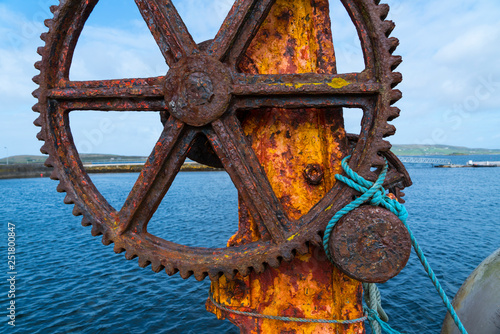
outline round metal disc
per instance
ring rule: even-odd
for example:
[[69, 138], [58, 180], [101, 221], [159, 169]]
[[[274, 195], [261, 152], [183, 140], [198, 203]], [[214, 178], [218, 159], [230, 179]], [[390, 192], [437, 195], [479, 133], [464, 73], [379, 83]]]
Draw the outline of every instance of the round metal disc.
[[374, 283], [383, 283], [397, 275], [405, 266], [409, 258], [411, 250], [411, 240], [407, 229], [397, 216], [391, 212], [380, 207], [368, 206], [362, 206], [345, 215], [334, 227], [329, 242], [329, 249], [333, 260], [339, 269], [352, 278], [365, 282]]

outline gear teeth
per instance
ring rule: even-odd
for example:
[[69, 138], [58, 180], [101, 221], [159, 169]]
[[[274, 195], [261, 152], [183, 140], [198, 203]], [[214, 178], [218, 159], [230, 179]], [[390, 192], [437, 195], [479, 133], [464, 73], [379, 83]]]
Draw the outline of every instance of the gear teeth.
[[32, 78], [32, 80], [33, 82], [37, 84], [40, 84], [41, 80], [41, 78], [40, 74], [36, 75]]
[[310, 241], [312, 245], [317, 246], [319, 247], [323, 245], [323, 241], [320, 235], [316, 234], [314, 234], [311, 239], [313, 239]]
[[39, 87], [38, 89], [37, 89], [32, 92], [32, 96], [36, 98], [39, 98], [41, 90]]
[[400, 113], [401, 110], [397, 107], [390, 107], [389, 110], [387, 120], [390, 121], [394, 120], [395, 118], [399, 117]]
[[145, 268], [149, 265], [151, 264], [151, 260], [150, 262], [149, 259], [143, 257], [139, 257], [138, 264], [141, 268]]
[[108, 233], [104, 233], [102, 238], [101, 241], [103, 245], [107, 246], [111, 244], [112, 242], [112, 241]]
[[125, 249], [119, 245], [115, 243], [113, 249], [113, 251], [117, 254], [119, 254], [125, 251]]
[[378, 6], [378, 10], [380, 18], [382, 21], [386, 19], [389, 12], [390, 8], [388, 4], [382, 4]]
[[281, 254], [283, 259], [287, 262], [290, 262], [294, 257], [293, 251], [286, 250]]
[[50, 175], [50, 179], [55, 180], [59, 180], [59, 176], [55, 168]]
[[41, 130], [41, 131], [37, 133], [36, 138], [40, 141], [44, 141], [46, 140], [45, 135], [43, 130]]
[[[213, 270], [209, 270], [208, 273], [209, 279], [213, 282], [218, 282], [219, 278], [221, 277], [221, 273], [216, 269], [211, 269]], [[234, 274], [232, 276], [234, 279]], [[229, 280], [229, 277], [228, 278]]]
[[40, 152], [43, 154], [49, 154], [48, 146], [47, 142], [45, 142], [40, 149]]
[[47, 41], [48, 33], [46, 32], [44, 32], [40, 35], [40, 39], [45, 42]]
[[203, 281], [208, 275], [208, 273], [204, 272], [200, 272], [202, 273], [195, 273], [194, 276], [197, 281]]
[[[392, 148], [392, 144], [388, 141], [384, 140], [380, 140], [377, 146], [377, 151], [382, 152], [388, 152]], [[381, 156], [382, 166], [385, 165], [385, 161]]]
[[279, 259], [275, 258], [270, 258], [268, 262], [269, 266], [273, 267], [271, 268], [275, 268], [279, 267], [280, 263]]
[[[398, 200], [401, 204], [404, 204], [405, 202], [404, 198], [405, 194], [405, 193], [400, 190], [399, 190], [398, 195], [399, 195]], [[397, 188], [399, 189], [401, 188]]]
[[136, 255], [135, 252], [128, 250], [127, 249], [125, 253], [125, 257], [127, 260], [131, 260], [137, 257], [137, 253]]
[[251, 270], [249, 267], [243, 266], [245, 267], [241, 267], [237, 269], [238, 273], [242, 276], [245, 277], [249, 275]]
[[47, 19], [45, 20], [44, 21], [44, 25], [50, 29], [52, 28], [53, 24], [53, 19]]
[[396, 132], [396, 128], [395, 126], [391, 124], [387, 124], [385, 130], [384, 128], [383, 136], [384, 138], [387, 137], [394, 135]]
[[63, 185], [61, 181], [57, 186], [56, 188], [57, 192], [61, 193], [66, 192], [66, 190]]
[[185, 269], [181, 269], [179, 272], [180, 276], [184, 279], [186, 279], [190, 277], [194, 274], [193, 271]]
[[389, 47], [388, 52], [392, 54], [396, 49], [399, 45], [399, 43], [400, 43], [398, 39], [394, 37], [391, 37], [388, 39], [389, 43]]
[[393, 21], [385, 21], [382, 23], [383, 27], [383, 31], [385, 32], [385, 36], [388, 37], [390, 36], [394, 29], [396, 25], [395, 24]]
[[398, 72], [393, 72], [392, 75], [392, 79], [391, 88], [395, 88], [398, 84], [402, 82], [403, 78], [402, 74]]
[[[81, 216], [83, 213], [82, 212], [77, 205], [75, 205], [72, 211], [72, 214], [75, 216]], [[51, 177], [52, 179], [52, 174]]]
[[237, 273], [233, 270], [228, 269], [223, 272], [223, 275], [229, 280], [233, 280], [235, 278], [236, 274]]
[[401, 91], [396, 89], [397, 90], [392, 90], [390, 94], [390, 103], [391, 105], [395, 103], [402, 98], [402, 93]]
[[34, 67], [39, 70], [41, 70], [42, 66], [42, 61], [37, 61], [36, 63], [35, 61]]
[[103, 234], [101, 229], [99, 225], [96, 223], [97, 224], [92, 224], [91, 235], [95, 237]]
[[37, 52], [40, 56], [44, 56], [45, 52], [45, 47], [39, 47], [37, 48]]
[[302, 244], [297, 247], [297, 251], [299, 255], [303, 255], [307, 253], [308, 253], [309, 249], [308, 245], [304, 243], [305, 244]]
[[391, 58], [391, 62], [392, 62], [391, 66], [391, 70], [394, 71], [402, 62], [402, 57], [400, 56], [394, 56], [394, 54]]
[[171, 276], [178, 272], [178, 269], [176, 268], [171, 264], [167, 264], [166, 266], [165, 264], [165, 272], [170, 276]]
[[55, 14], [54, 13], [59, 9], [59, 6], [55, 5], [52, 5], [51, 7], [50, 5], [50, 9], [51, 13]]
[[265, 270], [265, 265], [262, 263], [258, 263], [253, 266], [253, 270], [258, 274], [260, 274], [264, 272]]
[[36, 112], [40, 113], [41, 111], [41, 107], [39, 103], [38, 103], [36, 104], [32, 107], [32, 109], [35, 113]]
[[[372, 160], [372, 166], [375, 167], [382, 167], [385, 165], [385, 161], [383, 157], [379, 155], [375, 155], [375, 156]], [[377, 179], [378, 175], [373, 172], [371, 172], [371, 176], [373, 179]]]
[[38, 127], [42, 127], [42, 118], [40, 115], [33, 123], [34, 125]]
[[54, 167], [55, 162], [54, 158], [50, 157], [49, 158], [48, 157], [44, 163], [45, 166], [48, 167]]
[[153, 261], [151, 264], [151, 268], [153, 272], [158, 273], [164, 269], [164, 266], [160, 263], [162, 262]]
[[69, 194], [67, 194], [64, 199], [63, 202], [66, 204], [74, 204], [74, 202], [72, 198], [71, 198]]
[[85, 217], [83, 217], [81, 223], [82, 226], [87, 227], [91, 225], [92, 225], [89, 220]]

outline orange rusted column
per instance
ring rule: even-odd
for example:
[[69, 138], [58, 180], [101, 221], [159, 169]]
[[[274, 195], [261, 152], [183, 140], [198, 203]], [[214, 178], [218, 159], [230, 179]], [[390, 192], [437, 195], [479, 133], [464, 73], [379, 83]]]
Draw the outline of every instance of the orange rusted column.
[[[256, 110], [246, 115], [242, 125], [276, 194], [291, 219], [297, 219], [308, 212], [335, 184], [334, 174], [341, 172], [340, 162], [346, 151], [346, 141], [341, 109], [316, 109], [286, 110], [276, 108], [269, 110]], [[283, 262], [277, 270], [269, 267], [261, 274], [252, 273], [246, 277], [237, 276], [232, 281], [222, 277], [211, 286], [215, 300], [231, 309], [273, 315], [319, 319], [353, 319], [362, 317], [362, 289], [360, 283], [345, 276], [328, 261], [321, 247], [310, 246], [308, 254], [296, 257], [292, 262]], [[274, 74], [285, 73], [336, 73], [335, 60], [327, 0], [278, 0], [247, 51], [246, 57], [240, 64], [240, 71], [248, 73]], [[206, 307], [220, 318], [226, 318], [237, 325], [243, 333], [364, 333], [364, 325], [360, 323], [351, 325], [313, 324], [271, 320], [242, 316], [218, 310], [208, 301]], [[228, 245], [237, 245], [260, 239], [259, 231], [245, 207], [244, 202], [240, 201], [239, 213], [240, 217], [238, 233], [229, 240]], [[307, 181], [304, 172], [308, 165], [318, 165], [325, 174], [317, 185]]]

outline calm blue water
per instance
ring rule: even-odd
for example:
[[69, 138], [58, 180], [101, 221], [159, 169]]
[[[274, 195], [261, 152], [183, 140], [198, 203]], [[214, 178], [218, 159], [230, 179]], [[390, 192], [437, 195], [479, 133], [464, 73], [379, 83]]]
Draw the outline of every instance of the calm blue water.
[[[33, 333], [239, 333], [237, 329], [228, 322], [218, 320], [203, 309], [210, 281], [198, 282], [192, 278], [183, 281], [178, 275], [171, 277], [138, 267], [137, 260], [125, 261], [123, 254], [115, 254], [110, 246], [104, 247], [98, 238], [91, 237], [90, 229], [80, 226], [80, 217], [71, 216], [72, 206], [62, 204], [64, 195], [55, 192], [57, 182], [45, 179], [0, 180], [0, 253], [4, 263], [0, 262], [0, 332]], [[500, 168], [483, 168], [445, 169], [431, 168], [427, 165], [408, 165], [414, 185], [406, 191], [407, 208], [410, 213], [410, 225], [449, 296], [453, 296], [464, 280], [481, 261], [500, 246]], [[189, 245], [211, 247], [224, 246], [227, 240], [237, 228], [237, 204], [236, 191], [226, 173], [195, 172], [179, 174], [166, 198], [150, 223], [149, 230], [157, 235]], [[438, 333], [446, 311], [416, 257], [413, 253], [408, 265], [399, 276], [380, 286], [383, 295], [384, 305], [391, 319], [390, 324], [404, 333]], [[8, 221], [16, 225], [17, 240], [16, 325], [14, 332], [6, 323], [8, 286], [5, 279], [8, 271], [6, 255]], [[112, 204], [118, 207], [123, 203], [138, 174], [92, 175], [96, 185]], [[500, 160], [500, 157], [461, 157], [450, 157], [456, 163], [464, 163], [468, 160]]]

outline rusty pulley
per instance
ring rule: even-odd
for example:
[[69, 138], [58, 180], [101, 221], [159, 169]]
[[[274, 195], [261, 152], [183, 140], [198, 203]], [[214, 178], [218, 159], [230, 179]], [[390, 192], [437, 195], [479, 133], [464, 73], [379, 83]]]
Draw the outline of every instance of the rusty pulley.
[[[354, 191], [338, 183], [306, 214], [294, 221], [287, 217], [241, 127], [239, 115], [258, 108], [277, 107], [288, 109], [341, 107], [362, 109], [364, 114], [360, 134], [349, 136], [352, 157], [349, 165], [366, 179], [373, 180], [377, 177], [372, 170], [384, 165], [384, 155], [389, 162], [389, 172], [384, 186], [399, 197], [400, 190], [412, 183], [401, 163], [389, 152], [390, 144], [382, 138], [394, 134], [394, 127], [386, 122], [399, 116], [399, 109], [391, 105], [401, 98], [401, 92], [393, 89], [401, 80], [401, 74], [392, 71], [401, 63], [401, 57], [391, 55], [398, 44], [398, 39], [388, 37], [394, 26], [392, 22], [385, 20], [389, 7], [374, 0], [342, 0], [360, 36], [366, 67], [361, 73], [337, 74], [279, 74], [267, 75], [242, 73], [237, 68], [249, 45], [274, 3], [270, 0], [237, 0], [215, 38], [200, 45], [195, 43], [170, 0], [135, 0], [170, 69], [164, 76], [115, 80], [71, 81], [68, 74], [80, 32], [98, 0], [66, 0], [51, 8], [54, 18], [45, 22], [50, 30], [40, 36], [46, 45], [37, 50], [43, 59], [34, 66], [42, 72], [33, 79], [40, 87], [32, 94], [39, 100], [33, 109], [41, 115], [34, 123], [42, 128], [37, 138], [45, 142], [41, 149], [42, 153], [49, 154], [46, 165], [55, 167], [51, 178], [61, 181], [57, 189], [67, 193], [64, 203], [76, 205], [72, 213], [83, 216], [82, 225], [92, 225], [92, 235], [103, 235], [102, 242], [107, 245], [113, 242], [116, 253], [126, 251], [126, 259], [139, 258], [139, 266], [151, 265], [154, 272], [164, 269], [171, 275], [179, 271], [183, 279], [193, 275], [200, 281], [208, 276], [214, 281], [223, 274], [230, 278], [239, 273], [244, 276], [252, 270], [263, 272], [266, 264], [276, 268], [282, 259], [289, 260], [297, 253], [307, 253], [309, 243], [322, 244], [320, 235], [329, 219], [352, 198]], [[217, 249], [186, 247], [157, 237], [147, 232], [148, 223], [188, 155], [206, 163], [224, 166], [263, 236], [261, 240], [243, 245]], [[114, 209], [98, 191], [85, 171], [72, 138], [68, 115], [72, 110], [129, 111], [160, 112], [164, 122], [164, 129], [123, 207]], [[304, 176], [313, 184], [321, 181], [321, 172], [314, 166], [307, 166]]]

